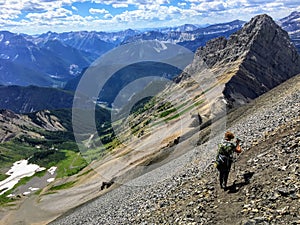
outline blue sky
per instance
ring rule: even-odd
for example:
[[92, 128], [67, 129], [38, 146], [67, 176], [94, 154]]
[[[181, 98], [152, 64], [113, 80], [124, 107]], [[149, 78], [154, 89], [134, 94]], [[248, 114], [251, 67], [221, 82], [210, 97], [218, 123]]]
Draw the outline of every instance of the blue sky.
[[255, 15], [265, 13], [267, 13], [275, 19], [285, 17], [293, 11], [300, 11], [300, 7], [299, 0], [243, 0], [239, 1], [235, 0], [137, 0], [32, 0], [0, 0], [0, 30], [8, 30], [12, 32], [21, 32], [31, 34], [37, 34], [49, 31], [59, 32], [87, 30], [106, 31], [113, 31], [126, 29], [130, 28], [135, 29], [181, 25], [186, 23], [197, 24], [210, 24], [231, 21], [235, 19], [248, 20]]

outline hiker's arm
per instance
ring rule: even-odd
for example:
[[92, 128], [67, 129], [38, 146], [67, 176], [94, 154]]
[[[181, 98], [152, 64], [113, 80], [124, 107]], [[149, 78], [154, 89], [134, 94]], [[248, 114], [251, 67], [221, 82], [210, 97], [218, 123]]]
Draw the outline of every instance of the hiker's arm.
[[241, 153], [242, 151], [240, 144], [240, 140], [237, 140], [236, 143], [235, 152], [237, 153]]

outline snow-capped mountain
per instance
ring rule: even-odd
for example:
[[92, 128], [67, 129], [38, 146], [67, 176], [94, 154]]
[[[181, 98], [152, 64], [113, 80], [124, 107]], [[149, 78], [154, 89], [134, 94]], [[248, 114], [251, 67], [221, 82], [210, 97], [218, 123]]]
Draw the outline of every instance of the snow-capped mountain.
[[199, 25], [189, 24], [184, 24], [184, 25], [173, 27], [160, 28], [156, 29], [158, 31], [163, 33], [174, 32], [188, 32], [196, 30], [200, 27]]
[[294, 11], [296, 12], [293, 12], [288, 16], [284, 18], [282, 18], [279, 22], [279, 23], [282, 27], [284, 29], [288, 32], [295, 32], [300, 31], [300, 12]]
[[185, 25], [173, 28], [158, 30], [147, 31], [128, 38], [124, 40], [123, 44], [134, 42], [140, 40], [157, 40], [162, 41], [169, 42], [181, 45], [190, 49], [190, 50], [195, 51], [199, 47], [204, 45], [209, 40], [216, 37], [223, 36], [227, 37], [231, 34], [242, 28], [242, 27], [245, 22], [240, 20], [236, 20], [228, 23], [217, 24], [208, 26], [209, 27], [200, 28], [194, 25]]
[[98, 32], [94, 31], [88, 32], [89, 31], [67, 32], [61, 33], [49, 32], [42, 34], [38, 36], [27, 36], [26, 39], [31, 41], [35, 43], [39, 46], [43, 46], [49, 41], [60, 41], [62, 44], [67, 45], [84, 52], [88, 54], [91, 61], [93, 61], [103, 54], [112, 49], [121, 43], [125, 38], [129, 36], [133, 36], [139, 33], [139, 31], [128, 29], [128, 30], [117, 32]]
[[282, 28], [288, 32], [297, 49], [298, 49], [298, 52], [300, 52], [300, 12], [297, 12], [295, 11], [288, 16], [282, 19], [278, 22], [282, 27]]

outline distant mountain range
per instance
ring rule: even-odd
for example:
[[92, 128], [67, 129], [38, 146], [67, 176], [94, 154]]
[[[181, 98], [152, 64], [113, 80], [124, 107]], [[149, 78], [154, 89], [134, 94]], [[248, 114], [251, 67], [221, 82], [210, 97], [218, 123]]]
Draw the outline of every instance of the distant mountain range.
[[203, 46], [209, 40], [216, 37], [223, 36], [227, 37], [234, 32], [238, 30], [242, 27], [245, 22], [240, 20], [231, 21], [233, 22], [211, 25], [204, 28], [198, 28], [195, 26], [189, 25], [185, 25], [175, 28], [166, 29], [162, 30], [157, 30], [149, 31], [138, 34], [134, 36], [131, 36], [124, 40], [122, 44], [134, 42], [140, 40], [155, 40], [171, 42], [177, 44], [181, 45], [188, 48], [194, 52], [199, 46]]
[[[56, 87], [64, 88], [69, 91], [74, 91], [84, 71], [95, 59], [114, 48], [118, 46], [142, 40], [156, 40], [170, 42], [186, 47], [195, 52], [199, 47], [204, 46], [212, 39], [222, 37], [228, 38], [230, 35], [244, 27], [245, 21], [236, 20], [231, 22], [201, 27], [197, 25], [188, 24], [181, 26], [169, 28], [164, 28], [142, 31], [128, 29], [128, 30], [117, 32], [86, 32], [88, 31], [59, 33], [49, 32], [44, 34], [33, 36], [22, 34], [16, 34], [5, 31], [0, 31], [0, 85], [4, 85], [0, 89], [2, 93], [0, 101], [0, 108], [7, 108], [19, 112], [29, 112], [47, 108], [50, 103], [50, 108], [69, 107], [70, 103], [64, 103], [60, 106], [58, 101], [54, 105], [49, 101], [45, 101], [41, 104], [28, 101], [34, 104], [25, 103], [21, 103], [20, 97], [26, 102], [25, 97], [36, 99], [44, 93], [66, 100], [71, 101], [72, 94], [58, 90], [56, 94], [53, 94], [56, 89], [43, 89], [35, 88], [31, 85], [43, 87]], [[288, 33], [300, 53], [300, 12], [294, 12], [290, 15], [276, 22]], [[129, 80], [115, 78], [112, 82], [106, 85], [113, 83], [114, 88], [106, 87], [105, 89], [110, 91], [101, 94], [101, 101], [105, 101], [110, 104], [118, 92]], [[127, 77], [131, 74], [130, 67], [119, 73]], [[13, 87], [4, 87], [9, 85], [30, 86], [29, 88]], [[168, 76], [169, 79], [176, 75], [172, 68]], [[165, 76], [165, 73], [161, 72], [161, 76]], [[136, 65], [132, 67], [135, 70]], [[27, 92], [31, 93], [27, 96]]]
[[91, 61], [79, 50], [64, 44], [59, 41], [52, 40], [48, 41], [42, 46], [28, 40], [23, 36], [19, 34], [14, 34], [3, 30], [0, 34], [0, 84], [7, 85], [17, 85], [26, 86], [30, 85], [47, 86], [61, 86], [62, 82], [67, 80], [76, 75], [85, 67], [89, 65]]
[[[140, 40], [157, 40], [175, 43], [194, 51], [199, 47], [205, 45], [207, 41], [220, 36], [228, 37], [233, 33], [242, 28], [245, 23], [244, 21], [236, 20], [231, 22], [201, 27], [197, 25], [187, 24], [181, 26], [169, 28], [164, 28], [142, 31], [128, 29], [128, 30], [117, 32], [86, 32], [88, 31], [59, 33], [49, 32], [44, 34], [32, 36], [24, 34], [16, 34], [5, 31], [0, 31], [0, 84], [5, 85], [19, 85], [24, 86], [33, 85], [50, 87], [63, 87], [65, 83], [81, 73], [84, 68], [89, 66], [93, 61], [103, 54], [120, 45]], [[297, 48], [300, 52], [300, 29], [299, 12], [294, 12], [289, 16], [282, 19], [278, 22], [290, 35]]]

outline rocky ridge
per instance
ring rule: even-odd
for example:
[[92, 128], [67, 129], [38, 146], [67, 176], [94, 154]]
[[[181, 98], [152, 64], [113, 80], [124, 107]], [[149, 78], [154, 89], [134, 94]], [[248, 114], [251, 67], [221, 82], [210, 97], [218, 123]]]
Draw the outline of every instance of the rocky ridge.
[[23, 115], [17, 114], [9, 110], [0, 110], [0, 143], [9, 141], [17, 137], [25, 136], [33, 138], [44, 138], [38, 131], [42, 129], [49, 131], [65, 131], [66, 129], [61, 123], [61, 122], [57, 117], [53, 115], [48, 111], [41, 111], [31, 115], [32, 119], [27, 115]]
[[[243, 141], [243, 147], [244, 151], [238, 159], [234, 169], [232, 170], [229, 182], [230, 188], [225, 192], [218, 187], [217, 174], [211, 163], [205, 166], [207, 161], [199, 161], [205, 152], [211, 152], [207, 160], [211, 162], [215, 156], [214, 150], [207, 149], [205, 145], [195, 146], [196, 151], [189, 153], [191, 161], [179, 172], [170, 178], [151, 186], [140, 186], [143, 182], [147, 183], [151, 176], [158, 176], [155, 172], [147, 174], [119, 188], [112, 191], [90, 203], [86, 204], [51, 224], [241, 224], [245, 225], [256, 224], [299, 224], [300, 220], [299, 209], [300, 204], [299, 175], [299, 153], [300, 93], [298, 89], [300, 82], [300, 74], [249, 104], [235, 111], [228, 115], [229, 129], [235, 132]], [[166, 175], [175, 169], [171, 165], [164, 171]], [[219, 135], [217, 139], [223, 137]]]
[[300, 72], [300, 58], [296, 49], [289, 39], [288, 33], [275, 23], [272, 18], [267, 15], [260, 15], [253, 18], [250, 22], [246, 23], [242, 29], [230, 36], [228, 40], [222, 37], [209, 41], [206, 46], [198, 49], [196, 53], [197, 57], [201, 59], [210, 68], [217, 74], [220, 83], [225, 83], [225, 87], [223, 93], [228, 103], [230, 108], [244, 104], [257, 97]]

